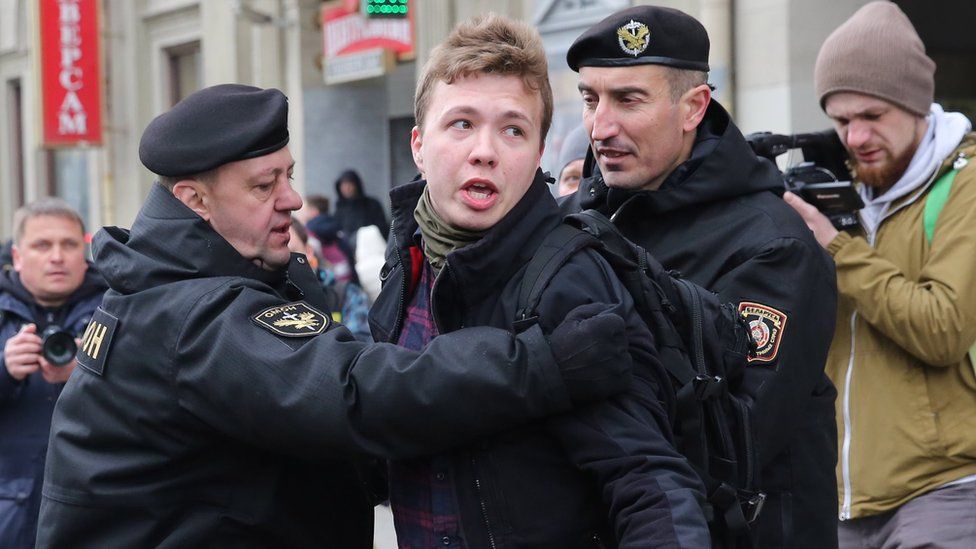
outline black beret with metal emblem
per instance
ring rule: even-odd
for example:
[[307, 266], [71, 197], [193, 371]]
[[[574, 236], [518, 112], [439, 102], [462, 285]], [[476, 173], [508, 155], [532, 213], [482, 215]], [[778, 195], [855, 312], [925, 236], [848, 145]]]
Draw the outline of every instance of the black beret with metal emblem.
[[265, 89], [237, 84], [222, 84], [203, 89], [193, 93], [153, 120], [143, 133], [139, 148], [140, 161], [151, 171], [159, 176], [176, 177], [193, 175], [213, 169], [227, 163], [266, 155], [285, 147], [289, 140], [287, 121], [288, 106], [286, 96], [278, 89]]
[[642, 5], [616, 12], [588, 29], [576, 39], [567, 52], [567, 61], [570, 68], [576, 72], [581, 67], [614, 67], [655, 64], [684, 69], [708, 72], [709, 39], [706, 30], [700, 22], [681, 11], [663, 7]]

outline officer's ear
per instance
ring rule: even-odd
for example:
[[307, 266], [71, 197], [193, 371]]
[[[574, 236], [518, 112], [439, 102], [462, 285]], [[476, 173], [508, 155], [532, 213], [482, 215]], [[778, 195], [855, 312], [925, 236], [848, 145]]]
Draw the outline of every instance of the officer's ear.
[[683, 130], [686, 132], [694, 132], [703, 119], [711, 98], [711, 89], [708, 84], [701, 84], [690, 89], [683, 94], [679, 101], [681, 109]]
[[207, 197], [209, 189], [208, 185], [204, 182], [189, 178], [178, 181], [173, 187], [172, 191], [175, 197], [205, 220], [209, 222], [210, 214]]

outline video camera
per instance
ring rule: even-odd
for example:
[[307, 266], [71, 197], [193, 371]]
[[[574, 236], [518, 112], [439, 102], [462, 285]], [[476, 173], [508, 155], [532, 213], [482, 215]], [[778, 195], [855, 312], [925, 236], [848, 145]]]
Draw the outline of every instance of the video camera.
[[804, 160], [788, 167], [783, 176], [786, 189], [802, 197], [829, 218], [833, 225], [839, 230], [850, 229], [859, 226], [857, 211], [865, 205], [851, 183], [851, 175], [845, 163], [846, 152], [836, 133], [832, 129], [818, 132], [784, 135], [761, 132], [749, 134], [746, 138], [755, 153], [774, 162], [777, 156], [794, 149], [801, 149]]

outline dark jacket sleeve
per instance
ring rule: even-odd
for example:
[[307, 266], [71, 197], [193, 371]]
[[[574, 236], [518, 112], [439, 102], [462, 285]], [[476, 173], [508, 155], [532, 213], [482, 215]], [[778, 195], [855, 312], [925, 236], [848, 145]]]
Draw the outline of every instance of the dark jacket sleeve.
[[[23, 387], [24, 383], [13, 378], [6, 369], [4, 359], [0, 351], [0, 409], [16, 399], [19, 395]], [[0, 345], [4, 344], [6, 340], [3, 340]]]
[[181, 406], [204, 423], [225, 434], [268, 448], [310, 458], [363, 453], [392, 458], [402, 458], [433, 453], [522, 422], [569, 409], [567, 391], [541, 330], [537, 328], [515, 336], [507, 331], [489, 328], [466, 329], [439, 337], [421, 353], [388, 344], [365, 344], [356, 341], [345, 327], [336, 327], [312, 338], [283, 338], [257, 326], [250, 318], [265, 308], [280, 304], [264, 293], [250, 288], [223, 286], [198, 299], [183, 324], [172, 366]]
[[709, 533], [702, 509], [704, 491], [699, 479], [686, 460], [675, 448], [667, 410], [670, 406], [668, 379], [658, 359], [651, 333], [635, 311], [631, 298], [602, 259], [591, 253], [576, 255], [554, 278], [540, 305], [540, 317], [544, 327], [560, 320], [575, 306], [590, 302], [617, 304], [619, 314], [627, 320], [631, 354], [635, 365], [633, 381], [628, 391], [611, 399], [549, 420], [550, 428], [574, 463], [596, 480], [608, 509], [619, 548], [676, 547], [709, 547]]
[[0, 409], [18, 398], [24, 385], [24, 381], [19, 381], [13, 378], [6, 369], [4, 353], [3, 350], [7, 341], [17, 333], [17, 327], [18, 319], [12, 318], [9, 314], [0, 313]]
[[779, 238], [766, 243], [758, 251], [750, 251], [747, 259], [718, 279], [711, 289], [718, 293], [720, 300], [739, 304], [745, 301], [773, 308], [785, 314], [785, 323], [772, 361], [753, 361], [747, 366], [743, 382], [746, 394], [756, 399], [752, 406], [759, 445], [760, 466], [764, 466], [783, 450], [796, 433], [798, 426], [810, 410], [799, 403], [808, 403], [820, 384], [825, 384], [824, 367], [836, 320], [836, 282], [832, 262], [815, 243], [793, 238]]

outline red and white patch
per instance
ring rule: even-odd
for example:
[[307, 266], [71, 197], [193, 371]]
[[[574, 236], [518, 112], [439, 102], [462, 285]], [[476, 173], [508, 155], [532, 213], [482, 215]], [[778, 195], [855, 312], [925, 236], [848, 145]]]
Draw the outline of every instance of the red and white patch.
[[775, 360], [784, 333], [788, 318], [786, 314], [774, 308], [759, 303], [743, 301], [739, 305], [738, 310], [748, 323], [752, 337], [757, 347], [756, 356], [748, 358], [749, 362], [770, 362]]

